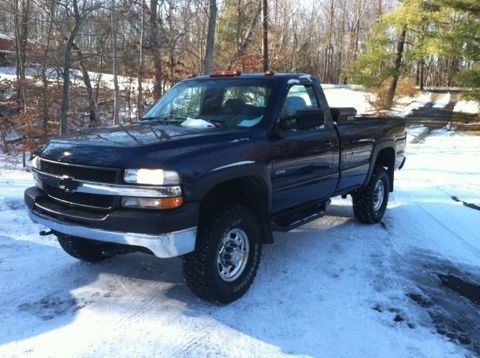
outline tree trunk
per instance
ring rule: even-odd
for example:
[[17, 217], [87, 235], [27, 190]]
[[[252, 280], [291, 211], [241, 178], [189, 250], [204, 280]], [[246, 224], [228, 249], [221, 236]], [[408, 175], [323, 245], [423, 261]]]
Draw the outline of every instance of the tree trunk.
[[[18, 1], [20, 0], [14, 0], [14, 29], [15, 39], [16, 61], [16, 75], [18, 82], [18, 93], [19, 105], [23, 113], [26, 113], [26, 99], [25, 90], [26, 68], [26, 49], [28, 41], [30, 0]], [[19, 2], [21, 5], [21, 13], [19, 7]]]
[[62, 100], [61, 105], [60, 128], [60, 134], [63, 135], [67, 133], [68, 129], [67, 124], [67, 120], [69, 104], [69, 91], [70, 81], [71, 57], [71, 53], [73, 46], [75, 38], [79, 32], [81, 20], [80, 15], [78, 8], [78, 4], [77, 0], [73, 0], [72, 3], [74, 10], [74, 26], [68, 38], [67, 42], [65, 46], [64, 59], [64, 66], [62, 77], [63, 77]]
[[228, 65], [228, 69], [231, 69], [236, 60], [241, 57], [245, 55], [248, 46], [253, 40], [254, 31], [256, 27], [259, 20], [262, 8], [261, 4], [260, 2], [257, 8], [251, 24], [244, 39], [242, 43], [234, 54], [230, 60]]
[[423, 59], [420, 61], [419, 82], [420, 86], [420, 90], [423, 91], [424, 89], [424, 68], [425, 62]]
[[331, 83], [332, 81], [331, 77], [334, 51], [334, 47], [332, 42], [333, 36], [334, 27], [335, 7], [335, 0], [330, 0], [329, 22], [327, 38], [327, 45], [325, 55], [324, 72], [323, 76], [323, 80], [327, 83]]
[[87, 67], [85, 64], [82, 51], [75, 42], [73, 42], [72, 49], [76, 51], [78, 56], [80, 66], [82, 74], [83, 81], [86, 88], [88, 101], [89, 113], [89, 127], [94, 127], [97, 125], [96, 110], [96, 105], [94, 93], [90, 78]]
[[212, 66], [213, 56], [215, 41], [215, 34], [217, 11], [217, 7], [216, 0], [210, 0], [210, 6], [208, 26], [207, 39], [206, 50], [202, 68], [202, 74], [210, 74]]
[[268, 71], [269, 69], [269, 63], [268, 42], [268, 0], [263, 0], [263, 15], [262, 13], [263, 20], [262, 18], [263, 38], [262, 46], [263, 54], [263, 68], [264, 72]]
[[144, 47], [145, 25], [144, 27], [145, 15], [144, 10], [142, 7], [141, 20], [140, 36], [139, 51], [139, 63], [138, 78], [137, 105], [137, 118], [139, 119], [143, 116], [144, 108], [143, 84], [144, 68]]
[[150, 47], [152, 51], [154, 63], [155, 70], [154, 81], [154, 100], [158, 99], [162, 93], [162, 67], [161, 50], [158, 43], [158, 29], [157, 16], [158, 0], [150, 0]]
[[48, 22], [47, 29], [47, 40], [42, 60], [42, 71], [41, 73], [43, 89], [42, 94], [42, 116], [43, 132], [44, 140], [46, 141], [48, 137], [48, 123], [49, 119], [48, 106], [48, 102], [49, 98], [48, 93], [48, 81], [46, 73], [48, 65], [48, 56], [53, 28], [54, 21], [53, 20], [56, 2], [53, 0], [51, 0], [49, 10], [47, 22]]
[[115, 3], [116, 0], [112, 0], [111, 5], [111, 24], [112, 30], [113, 52], [113, 71], [114, 93], [113, 123], [115, 126], [120, 124], [119, 117], [120, 95], [118, 81], [118, 60], [117, 37], [117, 25]]
[[380, 19], [380, 18], [383, 14], [383, 0], [378, 0], [377, 7], [377, 18]]
[[394, 69], [391, 83], [387, 93], [387, 99], [386, 103], [387, 107], [386, 109], [390, 109], [392, 107], [398, 81], [400, 76], [401, 70], [402, 60], [405, 42], [406, 34], [406, 30], [404, 27], [401, 32], [399, 40], [397, 44], [397, 49], [396, 53]]

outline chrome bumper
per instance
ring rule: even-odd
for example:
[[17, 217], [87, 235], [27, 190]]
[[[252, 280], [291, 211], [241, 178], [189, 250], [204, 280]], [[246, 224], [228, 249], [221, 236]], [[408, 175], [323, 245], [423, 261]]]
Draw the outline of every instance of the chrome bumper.
[[29, 215], [32, 221], [45, 226], [55, 231], [65, 234], [81, 238], [113, 243], [143, 247], [149, 249], [156, 257], [165, 258], [176, 257], [194, 251], [195, 247], [197, 228], [195, 227], [179, 231], [157, 235], [153, 235], [137, 233], [130, 233], [102, 230], [59, 221], [53, 218], [42, 215], [29, 209]]

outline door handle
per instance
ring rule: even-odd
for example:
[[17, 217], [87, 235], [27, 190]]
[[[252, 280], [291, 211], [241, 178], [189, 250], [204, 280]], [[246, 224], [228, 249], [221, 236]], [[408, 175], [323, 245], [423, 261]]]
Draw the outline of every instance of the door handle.
[[323, 143], [330, 148], [334, 148], [336, 146], [334, 145], [332, 140], [327, 139], [326, 141], [325, 139]]

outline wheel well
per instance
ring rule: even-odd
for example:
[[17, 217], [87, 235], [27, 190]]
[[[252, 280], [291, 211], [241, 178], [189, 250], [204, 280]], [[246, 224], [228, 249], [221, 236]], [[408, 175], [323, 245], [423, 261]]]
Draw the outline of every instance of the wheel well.
[[375, 166], [381, 166], [387, 169], [389, 177], [390, 191], [393, 192], [394, 178], [395, 156], [395, 152], [393, 148], [383, 148], [378, 154], [375, 162]]
[[209, 211], [216, 207], [232, 204], [239, 204], [250, 208], [259, 217], [264, 228], [264, 243], [271, 243], [273, 240], [269, 220], [269, 199], [267, 187], [263, 179], [255, 176], [247, 176], [226, 181], [213, 187], [201, 201], [200, 206], [200, 215]]

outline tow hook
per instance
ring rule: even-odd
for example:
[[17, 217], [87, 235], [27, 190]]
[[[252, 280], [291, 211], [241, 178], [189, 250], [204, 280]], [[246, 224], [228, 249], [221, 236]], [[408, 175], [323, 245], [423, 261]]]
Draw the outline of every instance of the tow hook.
[[39, 232], [40, 237], [41, 236], [45, 236], [52, 235], [53, 233], [53, 231], [51, 230], [43, 230]]

